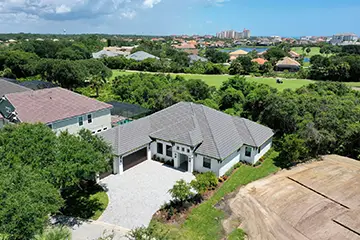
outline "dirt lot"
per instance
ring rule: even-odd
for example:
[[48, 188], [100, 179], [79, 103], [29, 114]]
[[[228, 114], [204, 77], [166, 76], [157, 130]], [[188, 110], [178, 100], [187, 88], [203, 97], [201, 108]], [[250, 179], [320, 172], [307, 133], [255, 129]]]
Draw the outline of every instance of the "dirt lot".
[[324, 156], [322, 161], [302, 165], [290, 170], [284, 170], [270, 177], [249, 184], [242, 188], [232, 197], [225, 202], [225, 207], [232, 215], [223, 223], [225, 230], [235, 222], [240, 222], [240, 228], [244, 229], [250, 239], [257, 239], [261, 240], [270, 239], [278, 240], [303, 239], [330, 239], [334, 240], [353, 239], [360, 240], [360, 162], [335, 155]]

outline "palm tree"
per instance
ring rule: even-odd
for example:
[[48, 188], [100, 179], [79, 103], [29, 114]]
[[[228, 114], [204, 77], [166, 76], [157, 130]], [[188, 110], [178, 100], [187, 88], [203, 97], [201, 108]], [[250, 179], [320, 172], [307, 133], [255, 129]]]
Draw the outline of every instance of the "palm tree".
[[98, 74], [96, 75], [92, 75], [89, 77], [89, 81], [90, 85], [91, 88], [96, 90], [96, 97], [99, 97], [99, 89], [103, 87], [106, 83], [106, 78], [102, 75], [104, 74]]

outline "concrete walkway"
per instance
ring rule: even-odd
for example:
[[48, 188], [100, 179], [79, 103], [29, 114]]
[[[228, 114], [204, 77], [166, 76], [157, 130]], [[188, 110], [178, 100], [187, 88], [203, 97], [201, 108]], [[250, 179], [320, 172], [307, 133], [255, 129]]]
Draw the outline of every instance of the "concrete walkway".
[[190, 173], [171, 168], [154, 161], [146, 161], [126, 171], [121, 175], [111, 175], [101, 180], [101, 184], [108, 190], [107, 193], [109, 197], [109, 205], [99, 219], [100, 221], [124, 227], [130, 229], [142, 226], [148, 226], [153, 215], [163, 204], [171, 199], [168, 190], [173, 187], [176, 181], [183, 179], [189, 183], [195, 177]]

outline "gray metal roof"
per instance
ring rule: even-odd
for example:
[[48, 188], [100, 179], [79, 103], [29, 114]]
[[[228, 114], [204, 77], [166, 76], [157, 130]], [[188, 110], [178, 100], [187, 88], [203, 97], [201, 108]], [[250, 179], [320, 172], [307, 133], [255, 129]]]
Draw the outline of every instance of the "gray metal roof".
[[0, 98], [7, 94], [20, 92], [31, 91], [32, 91], [31, 89], [21, 86], [20, 85], [9, 81], [4, 79], [5, 78], [0, 78]]
[[127, 58], [132, 59], [138, 61], [142, 61], [148, 58], [154, 58], [159, 59], [159, 58], [146, 52], [142, 51], [137, 51], [139, 52], [136, 52], [128, 56], [127, 57]]
[[159, 139], [171, 142], [174, 142], [194, 147], [196, 147], [196, 153], [208, 156], [217, 159], [224, 159], [245, 144], [256, 147], [260, 146], [273, 136], [273, 132], [270, 128], [243, 118], [235, 117], [199, 104], [184, 102], [180, 102], [170, 107], [146, 117], [121, 126], [116, 127], [100, 134], [106, 140], [113, 146], [115, 155], [123, 155], [141, 147], [149, 143], [154, 139]]

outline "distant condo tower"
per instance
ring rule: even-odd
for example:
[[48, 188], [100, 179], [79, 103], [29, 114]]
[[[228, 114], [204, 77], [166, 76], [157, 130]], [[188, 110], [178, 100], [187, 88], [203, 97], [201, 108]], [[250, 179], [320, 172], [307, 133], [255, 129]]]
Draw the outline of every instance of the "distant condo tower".
[[250, 35], [250, 30], [246, 29], [245, 29], [241, 32], [239, 32], [232, 30], [223, 31], [216, 34], [216, 37], [222, 39], [243, 39], [250, 38], [251, 34]]

